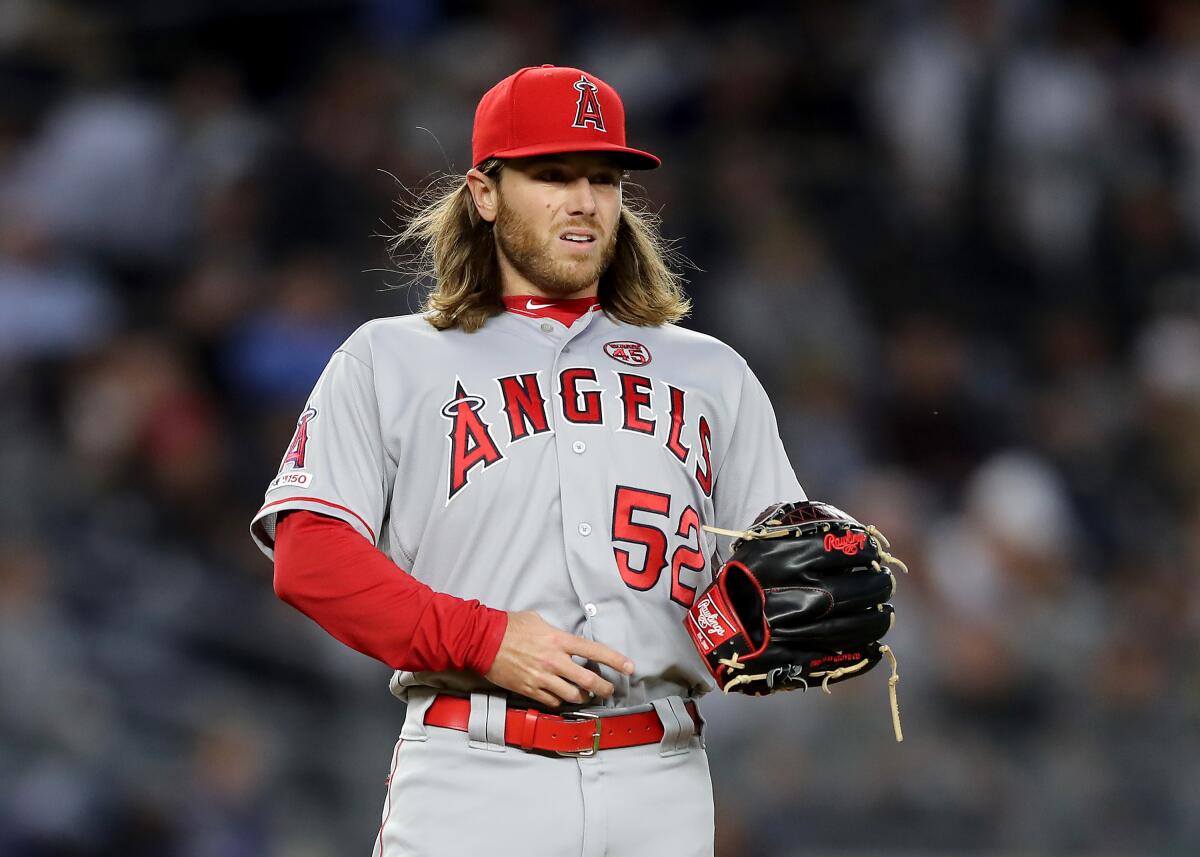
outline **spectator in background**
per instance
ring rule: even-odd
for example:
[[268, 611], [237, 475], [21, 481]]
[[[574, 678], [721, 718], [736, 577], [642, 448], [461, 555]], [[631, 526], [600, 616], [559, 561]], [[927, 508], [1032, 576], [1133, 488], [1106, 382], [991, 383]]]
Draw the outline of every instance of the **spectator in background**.
[[16, 204], [8, 204], [0, 221], [0, 361], [27, 360], [85, 352], [112, 335], [119, 309], [100, 273], [82, 257], [71, 260], [44, 227], [20, 211]]
[[276, 269], [272, 300], [264, 305], [233, 335], [225, 350], [226, 375], [236, 394], [249, 399], [268, 402], [291, 403], [299, 396], [305, 396], [320, 374], [330, 354], [337, 349], [354, 327], [344, 302], [349, 291], [332, 258], [310, 253], [291, 257]]

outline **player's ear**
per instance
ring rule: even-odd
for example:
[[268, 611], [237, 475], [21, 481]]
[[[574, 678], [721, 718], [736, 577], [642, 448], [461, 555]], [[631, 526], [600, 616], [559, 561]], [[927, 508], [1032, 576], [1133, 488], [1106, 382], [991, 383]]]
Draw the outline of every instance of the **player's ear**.
[[467, 185], [477, 212], [481, 219], [490, 223], [495, 221], [498, 211], [498, 176], [494, 177], [489, 176], [477, 169], [473, 168], [466, 173]]

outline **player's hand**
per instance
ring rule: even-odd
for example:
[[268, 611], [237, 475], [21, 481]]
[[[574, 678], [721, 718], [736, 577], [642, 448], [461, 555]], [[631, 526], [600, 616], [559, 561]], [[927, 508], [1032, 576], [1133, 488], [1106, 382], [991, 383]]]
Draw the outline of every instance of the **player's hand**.
[[633, 662], [622, 654], [600, 643], [572, 635], [547, 623], [534, 611], [508, 613], [508, 625], [495, 659], [485, 678], [499, 686], [551, 707], [556, 707], [563, 703], [584, 703], [594, 697], [602, 699], [610, 697], [614, 691], [614, 686], [597, 674], [576, 663], [572, 656], [579, 656], [589, 661], [605, 665], [620, 673], [633, 674]]

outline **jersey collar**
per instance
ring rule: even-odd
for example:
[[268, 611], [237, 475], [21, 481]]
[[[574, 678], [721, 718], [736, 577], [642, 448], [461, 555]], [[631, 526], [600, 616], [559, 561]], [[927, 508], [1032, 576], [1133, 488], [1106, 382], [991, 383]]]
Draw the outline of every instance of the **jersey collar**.
[[599, 299], [595, 297], [556, 299], [525, 295], [502, 296], [502, 299], [508, 312], [532, 318], [548, 318], [569, 327], [583, 315], [600, 310]]

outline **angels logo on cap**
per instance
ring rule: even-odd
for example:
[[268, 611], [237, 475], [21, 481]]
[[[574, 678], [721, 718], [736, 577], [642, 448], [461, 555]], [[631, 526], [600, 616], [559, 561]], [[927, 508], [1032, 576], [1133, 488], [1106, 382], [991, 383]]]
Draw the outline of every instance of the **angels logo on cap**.
[[579, 80], [574, 83], [573, 87], [580, 92], [575, 117], [571, 127], [584, 128], [589, 122], [597, 130], [602, 132], [606, 131], [599, 102], [597, 96], [598, 87], [588, 79], [585, 74], [581, 74]]

